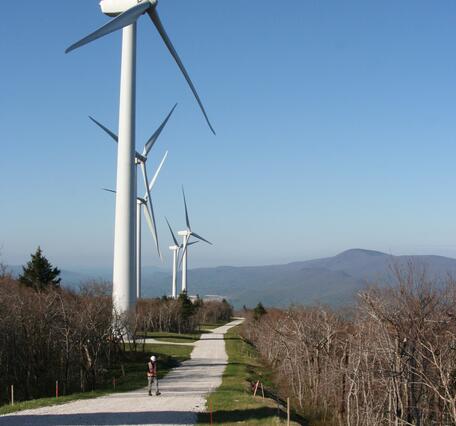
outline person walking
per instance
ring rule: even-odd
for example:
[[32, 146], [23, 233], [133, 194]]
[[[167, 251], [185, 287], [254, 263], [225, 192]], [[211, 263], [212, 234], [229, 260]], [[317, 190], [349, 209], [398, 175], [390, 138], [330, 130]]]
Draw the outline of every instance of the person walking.
[[152, 390], [153, 384], [155, 381], [156, 386], [156, 390], [155, 395], [160, 395], [158, 383], [157, 366], [157, 361], [155, 356], [151, 356], [150, 360], [148, 363], [147, 373], [148, 383], [148, 392], [150, 397], [152, 394]]

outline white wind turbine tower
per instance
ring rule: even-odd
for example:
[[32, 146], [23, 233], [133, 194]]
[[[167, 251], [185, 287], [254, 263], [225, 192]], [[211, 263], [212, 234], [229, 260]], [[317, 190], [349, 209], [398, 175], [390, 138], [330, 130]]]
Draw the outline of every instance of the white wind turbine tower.
[[[157, 242], [155, 231], [155, 222], [154, 217], [149, 207], [149, 195], [153, 188], [162, 167], [168, 155], [168, 151], [166, 151], [164, 156], [157, 169], [149, 185], [149, 190], [145, 193], [144, 197], [137, 197], [136, 210], [136, 284], [136, 298], [138, 299], [142, 297], [142, 255], [141, 248], [142, 250], [141, 235], [141, 211], [144, 207], [144, 215], [155, 242]], [[103, 188], [106, 192], [116, 193], [116, 191], [111, 189]], [[160, 259], [162, 253], [158, 252]]]
[[[152, 233], [156, 246], [159, 257], [161, 258], [153, 206], [150, 192], [165, 160], [167, 156], [168, 152], [166, 152], [164, 157], [151, 182], [149, 184], [146, 165], [150, 151], [161, 134], [177, 105], [176, 103], [165, 119], [149, 139], [144, 146], [142, 154], [135, 151], [135, 193], [137, 196], [137, 166], [140, 166], [146, 189], [146, 195], [142, 198], [136, 196], [137, 207], [136, 212], [136, 263], [135, 267], [136, 273], [136, 298], [141, 297], [141, 217], [140, 212], [142, 204], [147, 208], [148, 214], [145, 212], [147, 221]], [[117, 143], [118, 141], [118, 136], [105, 126], [93, 118], [89, 116], [92, 121], [104, 131]], [[114, 193], [117, 191], [107, 190]]]
[[187, 264], [188, 246], [193, 243], [189, 243], [189, 240], [192, 236], [211, 245], [212, 243], [192, 231], [189, 219], [187, 205], [184, 189], [182, 186], [182, 191], [184, 203], [185, 212], [187, 229], [184, 231], [179, 231], [177, 235], [182, 236], [183, 240], [182, 249], [183, 247], [182, 261], [182, 292], [186, 294], [188, 289], [187, 284]]
[[[183, 248], [183, 244], [179, 244], [169, 222], [167, 218], [165, 218], [169, 228], [172, 238], [174, 245], [170, 246], [169, 248], [173, 255], [172, 278], [172, 290], [171, 294], [173, 299], [177, 299], [177, 279], [178, 259], [180, 250]], [[196, 244], [198, 241], [188, 243], [188, 245]]]
[[134, 294], [131, 289], [135, 280], [135, 173], [134, 164], [135, 150], [136, 50], [136, 22], [143, 14], [147, 13], [184, 76], [194, 95], [202, 111], [211, 130], [215, 134], [196, 90], [186, 70], [168, 36], [157, 13], [157, 0], [102, 0], [100, 4], [102, 12], [109, 16], [115, 16], [111, 21], [86, 37], [66, 49], [66, 53], [71, 51], [99, 38], [123, 28], [120, 98], [119, 111], [119, 138], [117, 168], [117, 187], [115, 223], [114, 254], [113, 283], [113, 305], [116, 313], [121, 314], [127, 311], [135, 302]]

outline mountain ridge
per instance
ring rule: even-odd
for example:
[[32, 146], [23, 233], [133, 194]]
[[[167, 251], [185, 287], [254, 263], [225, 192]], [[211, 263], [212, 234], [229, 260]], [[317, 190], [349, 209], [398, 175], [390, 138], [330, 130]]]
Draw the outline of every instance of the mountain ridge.
[[[227, 298], [235, 307], [254, 306], [260, 301], [267, 306], [285, 307], [291, 304], [312, 304], [319, 303], [339, 306], [353, 303], [358, 292], [369, 284], [388, 285], [395, 283], [394, 265], [402, 269], [410, 263], [420, 268], [425, 268], [429, 278], [441, 282], [449, 275], [456, 276], [456, 259], [437, 255], [401, 255], [397, 256], [373, 250], [354, 248], [342, 252], [334, 256], [282, 264], [251, 266], [224, 266], [195, 268], [188, 271], [189, 293], [202, 295], [214, 294]], [[143, 297], [159, 297], [170, 293], [171, 281], [171, 272], [145, 267], [143, 271]], [[92, 280], [112, 281], [109, 269], [103, 275], [91, 275], [85, 272], [75, 272], [62, 270], [62, 281], [66, 286], [75, 287], [80, 283]]]

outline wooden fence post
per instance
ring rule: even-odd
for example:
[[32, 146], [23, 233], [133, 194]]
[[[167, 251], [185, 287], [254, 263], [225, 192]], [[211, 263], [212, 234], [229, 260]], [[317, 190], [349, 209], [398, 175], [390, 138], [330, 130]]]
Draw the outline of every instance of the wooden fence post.
[[258, 388], [260, 382], [258, 381], [260, 380], [258, 380], [255, 385], [254, 390], [254, 395], [253, 395], [255, 398]]
[[11, 385], [11, 405], [14, 405], [14, 385]]
[[287, 401], [287, 426], [290, 426], [290, 399], [288, 396]]

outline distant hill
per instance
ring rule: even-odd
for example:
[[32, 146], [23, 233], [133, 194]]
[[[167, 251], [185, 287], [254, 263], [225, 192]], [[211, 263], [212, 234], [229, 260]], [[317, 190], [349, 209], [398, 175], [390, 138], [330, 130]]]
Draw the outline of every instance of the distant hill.
[[[61, 277], [63, 285], [70, 288], [78, 288], [80, 284], [92, 281], [105, 282], [112, 282], [112, 268], [104, 267], [93, 268], [86, 268], [82, 269], [77, 272], [64, 269], [61, 269]], [[143, 267], [143, 274], [145, 277], [145, 281], [150, 280], [153, 275], [162, 271], [165, 271], [161, 268], [153, 267]], [[14, 277], [18, 277], [22, 272], [22, 266], [18, 265], [8, 265], [7, 267]]]
[[[86, 282], [94, 279], [95, 277], [90, 274], [76, 272], [65, 270], [61, 270], [61, 274], [62, 282], [68, 287], [78, 287], [80, 283]], [[14, 277], [18, 277], [23, 271], [22, 266], [18, 265], [11, 265], [13, 266], [8, 265], [8, 269]]]
[[[440, 280], [444, 279], [449, 275], [456, 277], [456, 259], [439, 256], [393, 256], [381, 252], [361, 249], [351, 249], [331, 257], [279, 265], [240, 267], [223, 266], [211, 268], [200, 268], [189, 270], [188, 275], [190, 294], [223, 296], [237, 307], [254, 306], [260, 301], [267, 306], [285, 307], [291, 304], [307, 304], [322, 303], [336, 306], [345, 305], [353, 302], [356, 292], [370, 284], [386, 285], [394, 282], [393, 265], [403, 267], [409, 262], [425, 268], [429, 278]], [[143, 294], [147, 297], [170, 295], [171, 278], [170, 273], [157, 268], [147, 267], [143, 269]], [[105, 268], [101, 268], [75, 272], [62, 270], [62, 282], [68, 287], [77, 287], [80, 283], [95, 280], [112, 281], [112, 270]], [[15, 274], [22, 271], [21, 267], [10, 267]]]
[[[197, 268], [189, 271], [189, 286], [191, 294], [217, 294], [225, 297], [238, 308], [243, 305], [254, 306], [261, 300], [265, 305], [283, 307], [292, 304], [306, 304], [321, 303], [340, 306], [352, 302], [356, 293], [368, 284], [384, 285], [394, 282], [393, 265], [404, 267], [409, 261], [420, 267], [425, 267], [429, 277], [438, 280], [443, 279], [450, 274], [456, 277], [456, 259], [439, 256], [394, 256], [375, 251], [359, 249], [351, 249], [332, 257], [279, 265], [244, 267], [235, 267]], [[157, 296], [169, 293], [171, 276], [166, 273], [158, 273], [144, 278], [144, 294], [150, 296]]]

